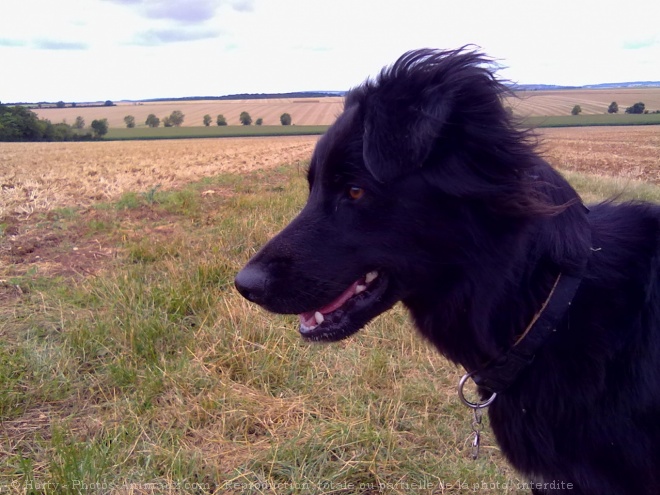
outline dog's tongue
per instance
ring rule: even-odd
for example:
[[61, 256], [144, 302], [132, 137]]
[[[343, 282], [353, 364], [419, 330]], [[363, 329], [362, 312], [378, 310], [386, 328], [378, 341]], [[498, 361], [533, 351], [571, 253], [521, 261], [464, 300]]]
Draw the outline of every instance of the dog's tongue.
[[356, 294], [356, 289], [359, 284], [360, 280], [357, 280], [350, 286], [339, 296], [335, 300], [319, 309], [313, 311], [302, 313], [299, 316], [301, 324], [308, 326], [313, 326], [317, 323], [315, 319], [315, 315], [317, 312], [325, 315], [334, 311], [340, 307], [349, 299]]

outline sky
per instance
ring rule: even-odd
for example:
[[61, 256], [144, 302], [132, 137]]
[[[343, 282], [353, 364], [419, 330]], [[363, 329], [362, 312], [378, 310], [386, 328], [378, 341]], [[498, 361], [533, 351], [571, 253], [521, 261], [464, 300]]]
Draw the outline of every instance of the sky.
[[139, 100], [151, 98], [304, 91], [344, 91], [375, 75], [409, 49], [428, 47], [450, 50], [471, 43], [499, 62], [501, 77], [522, 84], [580, 85], [613, 82], [660, 80], [660, 0], [465, 0], [0, 0], [0, 102]]

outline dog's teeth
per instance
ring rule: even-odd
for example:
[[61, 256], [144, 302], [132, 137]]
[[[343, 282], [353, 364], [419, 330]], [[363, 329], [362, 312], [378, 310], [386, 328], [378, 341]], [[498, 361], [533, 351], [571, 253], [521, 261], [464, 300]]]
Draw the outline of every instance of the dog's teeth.
[[314, 315], [314, 320], [315, 318], [316, 323], [320, 325], [324, 321], [324, 317], [323, 314], [317, 311]]
[[364, 285], [357, 285], [355, 289], [355, 293], [356, 295], [366, 290], [366, 286]]
[[371, 283], [378, 275], [378, 273], [377, 271], [373, 271], [366, 274], [365, 280], [367, 284]]

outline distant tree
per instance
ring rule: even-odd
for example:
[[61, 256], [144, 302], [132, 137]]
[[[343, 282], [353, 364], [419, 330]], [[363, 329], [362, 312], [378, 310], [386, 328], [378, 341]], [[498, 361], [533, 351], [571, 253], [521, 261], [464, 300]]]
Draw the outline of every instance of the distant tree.
[[613, 114], [618, 113], [619, 109], [618, 105], [616, 101], [613, 101], [609, 106], [607, 110], [607, 111], [609, 114]]
[[77, 103], [76, 102], [72, 102], [71, 105], [72, 109], [73, 108], [77, 107]]
[[51, 125], [49, 121], [46, 125], [46, 129], [44, 135], [48, 140], [57, 141], [70, 141], [74, 139], [80, 139], [80, 136], [76, 136], [73, 131], [71, 126], [64, 123], [60, 123]]
[[256, 122], [255, 120], [255, 125], [260, 126], [263, 124], [263, 118], [257, 118]]
[[281, 124], [285, 126], [291, 125], [292, 121], [290, 114], [286, 113], [285, 113], [280, 116], [280, 118]]
[[630, 114], [643, 114], [645, 110], [645, 104], [641, 102], [639, 102], [630, 107], [628, 107], [625, 111], [625, 113]]
[[83, 129], [85, 125], [85, 121], [83, 117], [82, 116], [77, 116], [73, 125], [73, 128], [78, 129]]
[[102, 119], [92, 121], [91, 126], [94, 132], [95, 137], [99, 138], [106, 134], [107, 134], [109, 126], [107, 119]]
[[56, 107], [59, 108], [63, 108], [65, 107], [65, 103], [63, 101], [59, 101], [56, 103]]
[[227, 124], [227, 122], [225, 118], [222, 114], [219, 114], [217, 117], [216, 122], [218, 126], [226, 126]]
[[153, 114], [149, 114], [146, 120], [145, 124], [149, 127], [154, 128], [159, 127], [160, 123], [160, 119], [156, 116]]
[[11, 107], [0, 104], [0, 141], [34, 141], [41, 140], [44, 134], [44, 130], [47, 121], [40, 121], [36, 113], [23, 106], [17, 106]]
[[22, 106], [14, 106], [10, 107], [0, 104], [0, 141], [61, 141], [82, 140], [91, 139], [91, 133], [87, 134], [75, 132], [73, 128], [65, 123], [52, 124], [48, 119], [39, 119], [35, 113], [28, 109]]
[[174, 125], [171, 120], [171, 117], [169, 116], [165, 116], [162, 120], [164, 127], [171, 127]]
[[210, 125], [212, 121], [212, 117], [208, 114], [205, 114], [203, 118], [203, 124], [206, 126], [210, 126]]
[[181, 112], [182, 111], [176, 110], [170, 114], [169, 119], [171, 125], [175, 126], [179, 126], [183, 123], [185, 115]]
[[114, 106], [114, 104], [111, 100], [107, 100], [104, 102], [104, 106]]
[[248, 126], [252, 124], [252, 119], [248, 112], [243, 111], [240, 115], [239, 119], [242, 125]]
[[134, 128], [135, 126], [135, 117], [131, 115], [128, 115], [124, 117], [124, 121], [126, 125], [127, 128]]
[[579, 105], [575, 105], [572, 110], [571, 113], [573, 115], [579, 115], [582, 111], [581, 106]]

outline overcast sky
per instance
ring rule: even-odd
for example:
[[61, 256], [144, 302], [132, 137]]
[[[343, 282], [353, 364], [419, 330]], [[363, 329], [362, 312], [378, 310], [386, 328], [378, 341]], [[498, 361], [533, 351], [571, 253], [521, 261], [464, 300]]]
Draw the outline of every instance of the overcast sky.
[[557, 0], [553, 1], [515, 0], [508, 1], [486, 0], [220, 0], [0, 0], [0, 102], [87, 101], [321, 90], [346, 90], [377, 72], [407, 50], [420, 47], [455, 48], [472, 42], [507, 68], [500, 75], [516, 82], [570, 85], [660, 79], [660, 0]]

